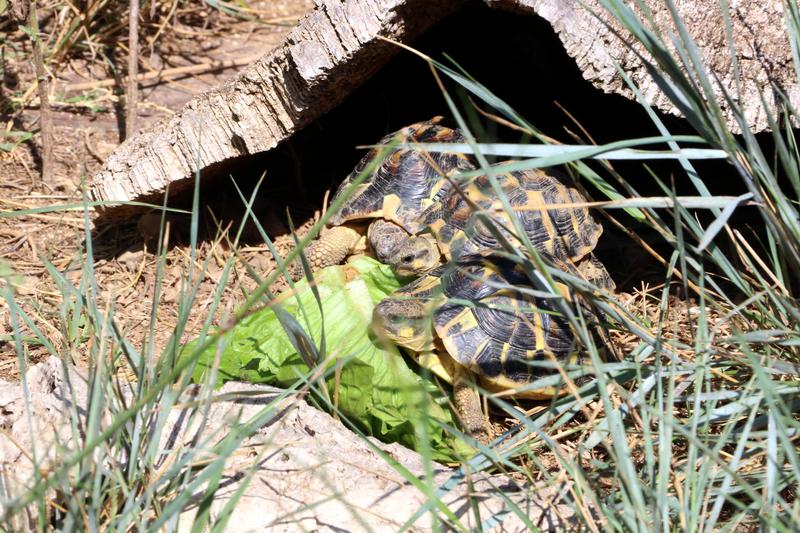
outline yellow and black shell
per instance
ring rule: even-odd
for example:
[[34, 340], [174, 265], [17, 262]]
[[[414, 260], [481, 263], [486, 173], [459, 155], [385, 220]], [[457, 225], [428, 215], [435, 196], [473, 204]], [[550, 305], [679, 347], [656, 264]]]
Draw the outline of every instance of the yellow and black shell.
[[[501, 258], [493, 258], [442, 266], [395, 292], [391, 298], [432, 299], [438, 303], [432, 311], [434, 330], [445, 350], [454, 361], [479, 376], [483, 386], [491, 390], [505, 391], [521, 387], [543, 377], [558, 373], [558, 366], [588, 364], [578, 348], [573, 330], [566, 319], [558, 311], [553, 299], [536, 290], [527, 275], [519, 267]], [[561, 394], [564, 388], [553, 386], [522, 391], [515, 396], [532, 399], [548, 398]], [[558, 292], [569, 302], [569, 293], [566, 286], [557, 284]]]
[[[531, 243], [538, 252], [559, 260], [576, 262], [589, 254], [595, 248], [603, 228], [590, 215], [584, 196], [574, 188], [567, 186], [554, 176], [537, 169], [496, 174], [497, 181]], [[523, 244], [512, 236], [516, 231], [488, 177], [480, 176], [459, 184], [458, 190], [452, 188], [420, 216], [423, 225], [429, 227], [446, 258], [459, 261], [474, 256], [484, 255], [503, 246], [485, 223], [480, 220], [478, 213], [486, 215], [515, 248]]]
[[335, 197], [339, 197], [367, 167], [382, 158], [370, 176], [366, 177], [330, 222], [334, 226], [353, 220], [383, 218], [397, 224], [412, 234], [420, 231], [419, 216], [421, 212], [440, 199], [450, 187], [445, 177], [477, 168], [470, 156], [448, 152], [428, 152], [421, 149], [405, 146], [390, 147], [396, 145], [422, 143], [462, 143], [467, 141], [460, 131], [439, 125], [443, 117], [436, 117], [431, 120], [413, 124], [386, 136], [358, 164], [338, 188]]

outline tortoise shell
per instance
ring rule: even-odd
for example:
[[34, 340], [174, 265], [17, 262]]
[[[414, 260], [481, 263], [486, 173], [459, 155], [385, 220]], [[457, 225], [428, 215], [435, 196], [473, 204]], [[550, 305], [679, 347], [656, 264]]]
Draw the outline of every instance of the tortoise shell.
[[358, 164], [337, 189], [334, 199], [343, 195], [349, 186], [372, 164], [378, 163], [372, 173], [361, 182], [336, 215], [332, 217], [330, 223], [335, 226], [351, 220], [383, 218], [399, 225], [411, 233], [420, 231], [419, 215], [422, 211], [439, 200], [449, 188], [449, 181], [444, 177], [475, 169], [475, 165], [470, 157], [462, 154], [443, 152], [429, 152], [411, 147], [391, 147], [396, 144], [467, 142], [461, 132], [437, 124], [442, 118], [436, 117], [431, 120], [413, 124], [386, 136]]
[[[535, 169], [496, 175], [497, 182], [536, 251], [558, 260], [576, 262], [590, 253], [595, 247], [602, 232], [602, 226], [595, 222], [585, 205], [586, 200], [576, 189], [567, 186], [554, 176]], [[420, 219], [424, 226], [428, 226], [435, 237], [443, 254], [449, 259], [460, 260], [503, 248], [501, 244], [486, 224], [479, 219], [478, 212], [490, 218], [510, 243], [518, 247], [523, 245], [514, 235], [517, 231], [486, 175], [460, 183], [458, 189], [451, 187], [449, 191], [423, 212]]]
[[[434, 329], [444, 348], [455, 361], [480, 377], [484, 387], [496, 390], [514, 389], [545, 376], [557, 373], [556, 364], [563, 365], [581, 363], [581, 355], [577, 348], [573, 331], [564, 317], [558, 313], [550, 298], [538, 296], [530, 280], [521, 269], [501, 258], [492, 257], [491, 260], [472, 261], [453, 266], [442, 266], [395, 292], [391, 298], [441, 299], [441, 303], [433, 311]], [[549, 398], [562, 392], [560, 386], [525, 391], [517, 396], [531, 398]], [[566, 286], [558, 284], [557, 289], [566, 297], [569, 293]]]

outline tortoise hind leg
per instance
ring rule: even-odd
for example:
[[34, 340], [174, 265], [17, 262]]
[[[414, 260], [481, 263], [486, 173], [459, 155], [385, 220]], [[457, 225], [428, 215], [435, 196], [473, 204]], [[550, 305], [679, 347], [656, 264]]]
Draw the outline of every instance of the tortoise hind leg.
[[[361, 233], [352, 228], [345, 226], [336, 226], [331, 228], [323, 229], [318, 239], [309, 244], [303, 252], [313, 272], [329, 266], [340, 264], [357, 246], [362, 237]], [[289, 273], [293, 281], [297, 281], [305, 275], [301, 262], [299, 260], [292, 263], [289, 268]]]
[[474, 375], [461, 366], [453, 377], [453, 395], [455, 407], [462, 424], [470, 435], [485, 444], [489, 443], [494, 436], [492, 428], [485, 416], [482, 409], [481, 400], [475, 385]]

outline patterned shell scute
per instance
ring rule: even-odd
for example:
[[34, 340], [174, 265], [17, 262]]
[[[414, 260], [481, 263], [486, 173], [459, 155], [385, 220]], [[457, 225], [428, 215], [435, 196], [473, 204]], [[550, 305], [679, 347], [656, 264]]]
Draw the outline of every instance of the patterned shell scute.
[[[585, 204], [586, 200], [576, 189], [568, 187], [556, 178], [537, 169], [507, 173], [496, 176], [497, 181], [529, 239], [537, 251], [559, 259], [577, 261], [594, 250], [603, 228], [593, 220]], [[450, 190], [446, 197], [426, 210], [421, 217], [423, 223], [429, 226], [449, 259], [464, 259], [502, 248], [501, 244], [477, 213], [491, 219], [509, 241], [514, 243], [511, 233], [517, 231], [494, 191], [487, 176], [480, 176], [460, 186], [460, 191]]]
[[492, 384], [502, 387], [511, 387], [529, 383], [537, 378], [555, 373], [552, 360], [562, 364], [580, 362], [573, 332], [567, 321], [558, 313], [549, 299], [531, 295], [532, 285], [526, 274], [507, 261], [496, 256], [481, 260], [442, 266], [396, 291], [393, 297], [432, 300], [440, 304], [432, 310], [435, 330], [445, 349], [453, 359]]
[[492, 265], [473, 264], [444, 271], [441, 278], [442, 292], [448, 298], [434, 313], [435, 328], [449, 354], [466, 367], [490, 381], [501, 382], [527, 383], [539, 377], [554, 373], [554, 369], [541, 362], [554, 360], [564, 363], [575, 354], [575, 340], [567, 321], [558, 314], [546, 298], [536, 298], [519, 290], [519, 286], [531, 288], [531, 282], [520, 271], [507, 264], [497, 262]]
[[338, 189], [335, 197], [339, 197], [368, 166], [383, 157], [370, 176], [365, 178], [331, 221], [331, 225], [338, 225], [350, 220], [384, 218], [396, 223], [411, 233], [416, 233], [421, 229], [419, 214], [433, 203], [439, 201], [449, 188], [449, 182], [443, 177], [474, 169], [475, 165], [470, 157], [462, 154], [446, 152], [429, 152], [411, 147], [395, 147], [387, 150], [387, 146], [395, 144], [466, 142], [465, 138], [459, 131], [438, 125], [435, 119], [409, 126], [384, 137], [380, 142], [381, 148], [372, 149], [359, 163]]

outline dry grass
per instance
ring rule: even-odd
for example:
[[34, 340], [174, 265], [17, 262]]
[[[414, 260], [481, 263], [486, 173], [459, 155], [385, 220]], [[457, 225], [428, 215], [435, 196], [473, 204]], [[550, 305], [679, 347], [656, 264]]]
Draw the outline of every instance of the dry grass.
[[[265, 277], [276, 269], [270, 253], [265, 245], [243, 246], [234, 251], [230, 245], [233, 238], [231, 224], [206, 235], [192, 261], [189, 246], [185, 242], [169, 243], [169, 239], [181, 234], [181, 228], [173, 228], [165, 240], [167, 249], [162, 258], [155, 254], [158, 242], [148, 238], [153, 234], [143, 221], [152, 223], [153, 216], [145, 215], [136, 221], [94, 231], [95, 279], [100, 295], [99, 300], [114, 307], [117, 325], [126, 337], [141, 345], [147, 342], [153, 308], [157, 309], [154, 334], [156, 347], [165, 346], [178, 321], [177, 299], [186, 274], [193, 270], [196, 276], [202, 270], [200, 266], [209, 259], [182, 342], [198, 335], [225, 263], [233, 254], [239, 257], [224, 290], [225, 311], [230, 312], [244, 301], [244, 295], [255, 288], [256, 284], [248, 275], [245, 263]], [[9, 262], [22, 277], [16, 291], [20, 303], [54, 346], [80, 364], [84, 364], [87, 347], [71, 337], [57, 325], [65, 323], [60, 314], [63, 292], [48, 271], [44, 263], [49, 262], [77, 287], [81, 281], [83, 230], [83, 213], [78, 210], [64, 213], [35, 214], [0, 220], [0, 257]], [[55, 199], [50, 195], [11, 195], [14, 184], [5, 183], [0, 188], [0, 204], [18, 209], [28, 209], [81, 200], [63, 195]], [[0, 345], [0, 379], [18, 378], [17, 359], [13, 344], [8, 342], [12, 328], [4, 312]], [[275, 236], [274, 243], [280, 254], [285, 255], [294, 245], [290, 234]], [[48, 356], [47, 347], [30, 343], [29, 359], [34, 363]], [[297, 229], [302, 236], [315, 221], [313, 217]], [[157, 286], [159, 261], [165, 265]], [[155, 307], [152, 302], [157, 293], [159, 298]]]
[[[121, 79], [114, 76], [112, 65], [124, 65], [128, 1], [93, 0], [81, 8], [92, 15], [73, 32], [69, 31], [80, 13], [71, 3], [51, 2], [41, 6], [39, 12], [46, 52], [55, 122], [54, 182], [42, 182], [39, 139], [0, 152], [0, 213], [65, 204], [81, 204], [84, 181], [98, 171], [105, 157], [119, 144], [122, 135], [115, 114], [123, 113], [118, 95]], [[255, 52], [265, 53], [265, 47], [278, 42], [291, 25], [309, 9], [309, 2], [255, 2], [246, 14], [250, 20], [216, 10], [203, 3], [156, 2], [142, 13], [140, 66], [147, 90], [141, 103], [141, 123], [144, 127], [169, 114], [192, 95], [242, 67], [241, 55], [232, 56], [224, 41], [238, 39]], [[73, 210], [0, 218], [0, 259], [7, 261], [22, 276], [16, 290], [19, 301], [52, 343], [78, 362], [84, 361], [86, 347], [71, 341], [61, 326], [62, 292], [44, 264], [48, 262], [79, 284], [84, 239], [82, 210]], [[112, 227], [93, 228], [96, 279], [102, 300], [114, 305], [119, 327], [132, 339], [144, 342], [148, 334], [158, 259], [152, 231], [134, 219]], [[4, 131], [29, 131], [37, 127], [39, 115], [35, 78], [31, 62], [31, 41], [15, 22], [6, 17], [0, 25], [0, 60], [4, 77], [0, 93], [0, 119]], [[189, 272], [188, 246], [175, 237], [164, 256], [165, 265], [155, 330], [155, 344], [162, 347], [173, 330], [177, 316], [176, 296], [182, 272]], [[233, 253], [226, 243], [227, 233], [216, 229], [212, 220], [209, 224], [196, 261], [213, 256], [200, 288], [197, 317], [215, 287], [217, 268]], [[0, 379], [18, 378], [17, 359], [9, 339], [11, 328], [7, 311], [0, 318]], [[260, 245], [239, 249], [242, 258], [258, 272], [269, 273], [275, 267], [267, 250]], [[231, 308], [241, 301], [243, 291], [253, 286], [240, 264], [224, 294]], [[33, 364], [47, 355], [46, 347], [30, 343], [29, 358]], [[285, 251], [292, 245], [290, 236], [276, 237], [277, 249]], [[188, 321], [187, 338], [196, 332], [198, 319]], [[80, 83], [85, 84], [80, 92], [63, 90]], [[203, 73], [216, 64], [215, 73]], [[96, 214], [88, 213], [93, 224]]]

